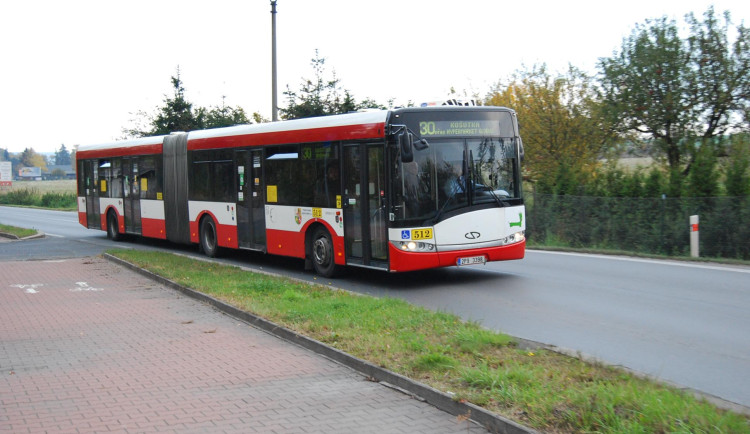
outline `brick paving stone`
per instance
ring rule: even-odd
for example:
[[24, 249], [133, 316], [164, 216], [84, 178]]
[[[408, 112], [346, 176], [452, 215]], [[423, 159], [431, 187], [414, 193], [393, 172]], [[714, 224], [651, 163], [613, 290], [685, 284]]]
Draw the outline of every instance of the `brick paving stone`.
[[79, 258], [65, 260], [0, 262], [0, 432], [20, 432], [301, 432], [446, 433], [487, 432], [481, 428], [377, 383], [371, 382], [357, 372], [268, 334], [100, 258]]

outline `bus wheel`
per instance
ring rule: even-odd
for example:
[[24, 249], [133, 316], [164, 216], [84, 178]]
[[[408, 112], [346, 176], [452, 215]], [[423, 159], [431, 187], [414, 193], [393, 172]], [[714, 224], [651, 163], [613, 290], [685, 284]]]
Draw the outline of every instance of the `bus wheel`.
[[325, 228], [321, 226], [316, 229], [313, 235], [312, 242], [312, 261], [315, 272], [320, 275], [326, 277], [332, 277], [339, 271], [334, 259], [334, 252], [332, 240], [330, 234]]
[[209, 257], [216, 257], [219, 252], [218, 240], [217, 236], [216, 225], [211, 217], [205, 217], [201, 220], [200, 229], [200, 246], [204, 253]]
[[122, 239], [122, 235], [119, 233], [117, 216], [116, 216], [115, 212], [111, 211], [107, 215], [107, 235], [110, 240], [115, 241], [119, 241]]

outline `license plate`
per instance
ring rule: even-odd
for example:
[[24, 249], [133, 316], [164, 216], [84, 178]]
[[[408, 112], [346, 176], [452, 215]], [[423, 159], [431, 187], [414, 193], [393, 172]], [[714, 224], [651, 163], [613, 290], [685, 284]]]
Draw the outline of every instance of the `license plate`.
[[457, 260], [457, 266], [471, 265], [480, 264], [485, 264], [486, 262], [486, 257], [482, 255], [482, 256], [465, 257], [459, 258]]

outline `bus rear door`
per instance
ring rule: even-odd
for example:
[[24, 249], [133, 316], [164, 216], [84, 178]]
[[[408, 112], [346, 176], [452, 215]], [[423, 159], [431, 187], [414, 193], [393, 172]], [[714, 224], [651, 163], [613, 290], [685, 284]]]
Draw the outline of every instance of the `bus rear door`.
[[241, 150], [236, 153], [235, 161], [237, 185], [237, 207], [238, 241], [240, 247], [255, 250], [265, 251], [265, 220], [263, 179], [262, 172], [262, 150]]
[[99, 187], [98, 182], [98, 160], [86, 160], [82, 162], [83, 168], [83, 180], [85, 187], [86, 213], [87, 217], [87, 227], [93, 229], [101, 229], [101, 219], [99, 213], [99, 196], [98, 191]]
[[376, 144], [356, 144], [344, 145], [343, 156], [343, 169], [344, 191], [343, 197], [344, 219], [344, 233], [347, 264], [356, 264], [374, 268], [387, 268], [387, 236], [385, 200], [385, 174], [384, 147], [382, 143]]
[[123, 182], [123, 208], [125, 224], [125, 231], [128, 233], [141, 234], [140, 188], [138, 176], [138, 157], [126, 158], [122, 160]]

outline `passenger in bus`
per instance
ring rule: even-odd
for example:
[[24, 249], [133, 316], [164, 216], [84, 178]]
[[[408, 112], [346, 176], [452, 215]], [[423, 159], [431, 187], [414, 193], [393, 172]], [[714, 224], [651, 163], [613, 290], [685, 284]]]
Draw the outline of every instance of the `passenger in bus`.
[[459, 194], [466, 192], [466, 177], [462, 173], [461, 169], [459, 165], [453, 165], [452, 168], [452, 173], [449, 178], [448, 182], [444, 183], [444, 190], [447, 197], [452, 197]]

